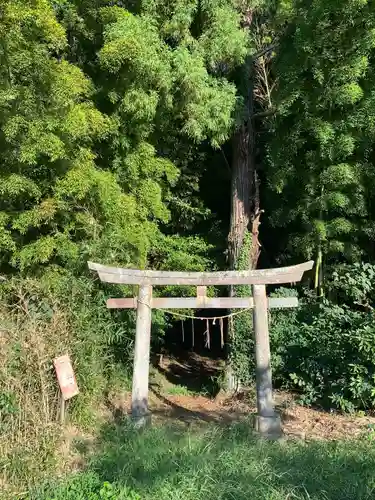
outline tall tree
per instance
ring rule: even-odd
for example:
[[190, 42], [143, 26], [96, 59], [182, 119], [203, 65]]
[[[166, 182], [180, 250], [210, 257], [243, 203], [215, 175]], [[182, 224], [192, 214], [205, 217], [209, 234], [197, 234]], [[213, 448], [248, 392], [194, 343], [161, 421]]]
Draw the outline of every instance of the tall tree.
[[[0, 55], [2, 62], [0, 77], [2, 93], [0, 116], [1, 142], [5, 153], [2, 157], [1, 243], [3, 263], [24, 269], [52, 262], [75, 265], [89, 257], [144, 266], [151, 247], [159, 244], [161, 224], [167, 224], [184, 188], [194, 176], [195, 151], [200, 144], [208, 142], [215, 148], [228, 138], [233, 123], [237, 89], [224, 76], [242, 62], [246, 52], [246, 36], [239, 24], [238, 15], [230, 2], [217, 1], [168, 3], [155, 1], [123, 2], [109, 8], [107, 1], [93, 3], [64, 0], [43, 0], [22, 2], [11, 0], [3, 7]], [[186, 164], [185, 151], [190, 155], [185, 184], [172, 195], [171, 189], [178, 179], [181, 167]], [[203, 246], [198, 241], [197, 252]]]
[[[244, 63], [234, 76], [241, 98], [236, 129], [232, 142], [232, 159], [231, 170], [232, 180], [230, 225], [228, 239], [228, 247], [229, 265], [231, 269], [253, 269], [257, 267], [261, 249], [259, 234], [260, 218], [262, 213], [260, 195], [260, 180], [263, 160], [260, 153], [265, 149], [259, 145], [264, 142], [264, 132], [270, 127], [262, 125], [262, 120], [274, 115], [274, 110], [272, 94], [275, 86], [275, 78], [272, 72], [272, 62], [280, 31], [282, 31], [290, 6], [289, 1], [279, 3], [272, 0], [251, 0], [238, 2], [237, 7], [241, 14], [242, 24], [246, 30], [249, 42], [249, 51]], [[235, 344], [228, 355], [229, 360], [227, 368], [227, 385], [229, 390], [234, 390], [239, 383], [238, 377], [247, 381], [250, 371], [249, 359], [252, 355], [252, 344], [248, 334], [251, 329], [251, 314], [247, 317], [237, 318], [229, 325], [230, 344]], [[230, 291], [231, 295], [251, 295], [250, 287], [232, 287]]]
[[[79, 258], [79, 253], [87, 239], [95, 240], [104, 222], [112, 217], [116, 205], [131, 204], [118, 190], [114, 178], [95, 169], [92, 145], [94, 140], [105, 135], [112, 128], [109, 120], [95, 108], [90, 98], [93, 89], [91, 83], [78, 68], [68, 63], [63, 57], [66, 44], [65, 31], [55, 17], [48, 0], [22, 1], [13, 0], [2, 4], [0, 23], [1, 27], [0, 60], [0, 133], [1, 151], [0, 208], [1, 260], [3, 264], [10, 264], [21, 269], [55, 260], [65, 262]], [[107, 202], [112, 199], [112, 206]], [[109, 195], [104, 197], [106, 190]]]
[[373, 226], [367, 221], [373, 198], [370, 186], [374, 185], [374, 94], [375, 5], [373, 1], [358, 0], [342, 3], [331, 1], [315, 0], [308, 5], [300, 1], [295, 1], [295, 16], [281, 42], [276, 69], [279, 81], [276, 102], [278, 111], [271, 148], [270, 183], [276, 196], [272, 219], [274, 224], [285, 227], [289, 245], [295, 255], [316, 259], [315, 287], [320, 290], [322, 278], [322, 260], [359, 259], [365, 247], [369, 248], [367, 237], [373, 235]]

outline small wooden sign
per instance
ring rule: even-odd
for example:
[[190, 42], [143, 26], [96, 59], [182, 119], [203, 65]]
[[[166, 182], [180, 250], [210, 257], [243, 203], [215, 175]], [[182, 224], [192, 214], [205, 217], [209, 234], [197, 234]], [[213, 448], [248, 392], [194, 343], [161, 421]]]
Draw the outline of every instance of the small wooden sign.
[[58, 381], [61, 391], [63, 399], [67, 400], [79, 394], [79, 390], [77, 384], [71, 361], [68, 355], [64, 355], [54, 359], [53, 361]]

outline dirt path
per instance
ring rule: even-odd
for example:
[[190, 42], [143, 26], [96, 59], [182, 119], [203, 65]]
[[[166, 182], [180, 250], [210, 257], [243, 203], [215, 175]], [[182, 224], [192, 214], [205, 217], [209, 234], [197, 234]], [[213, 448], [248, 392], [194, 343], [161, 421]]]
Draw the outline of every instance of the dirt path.
[[[220, 392], [214, 397], [210, 394], [209, 386], [206, 395], [194, 392], [194, 388], [202, 388], [204, 381], [203, 373], [207, 379], [207, 373], [214, 380], [219, 368], [218, 364], [208, 358], [200, 358], [195, 356], [185, 360], [165, 358], [161, 360], [161, 368], [152, 372], [150, 387], [150, 408], [154, 422], [177, 421], [187, 425], [198, 424], [203, 424], [208, 422], [227, 423], [247, 418], [256, 412], [255, 394], [251, 391], [243, 392], [229, 398], [224, 394]], [[300, 406], [295, 403], [295, 399], [291, 394], [283, 392], [276, 392], [275, 399], [277, 409], [281, 414], [283, 425], [283, 430], [286, 435], [306, 440], [317, 439], [327, 439], [331, 440], [353, 438], [363, 435], [375, 436], [375, 416], [356, 416], [325, 412]], [[130, 394], [122, 394], [115, 397], [111, 403], [116, 411], [121, 414], [130, 412]]]

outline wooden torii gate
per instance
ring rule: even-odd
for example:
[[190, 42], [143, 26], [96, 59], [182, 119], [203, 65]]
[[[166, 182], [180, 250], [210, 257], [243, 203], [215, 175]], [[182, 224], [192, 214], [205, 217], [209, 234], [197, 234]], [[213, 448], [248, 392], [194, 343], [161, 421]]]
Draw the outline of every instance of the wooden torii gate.
[[[261, 435], [281, 434], [281, 422], [274, 409], [272, 390], [272, 378], [268, 321], [268, 308], [289, 308], [298, 306], [298, 299], [294, 297], [288, 298], [266, 298], [266, 285], [277, 284], [295, 283], [301, 280], [304, 272], [313, 268], [313, 260], [299, 265], [265, 270], [209, 272], [177, 272], [138, 270], [105, 266], [97, 263], [88, 262], [89, 269], [97, 272], [102, 282], [118, 284], [139, 285], [138, 298], [114, 298], [107, 301], [107, 308], [137, 308], [136, 332], [132, 390], [132, 415], [141, 426], [149, 419], [148, 400], [151, 323], [151, 312], [152, 308], [177, 309], [254, 309], [253, 319], [255, 344], [257, 403], [257, 413], [256, 427]], [[152, 297], [152, 287], [159, 285], [192, 285], [197, 287], [197, 297], [173, 298]], [[252, 285], [253, 297], [207, 297], [206, 290], [208, 285]]]

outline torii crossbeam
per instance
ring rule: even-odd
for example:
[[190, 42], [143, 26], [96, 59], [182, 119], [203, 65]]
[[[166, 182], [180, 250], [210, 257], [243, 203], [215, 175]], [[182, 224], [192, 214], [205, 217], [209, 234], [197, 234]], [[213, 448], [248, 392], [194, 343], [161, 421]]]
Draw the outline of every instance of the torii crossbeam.
[[[180, 272], [137, 270], [106, 266], [88, 261], [89, 268], [97, 272], [102, 282], [121, 284], [131, 284], [139, 286], [138, 298], [114, 298], [107, 301], [107, 308], [137, 308], [137, 315], [132, 394], [132, 415], [140, 426], [149, 419], [148, 400], [151, 319], [151, 308], [178, 309], [242, 309], [254, 308], [253, 318], [255, 345], [257, 398], [257, 429], [263, 436], [281, 434], [281, 422], [274, 409], [272, 390], [272, 378], [268, 321], [268, 308], [288, 308], [298, 306], [298, 299], [294, 297], [288, 298], [266, 298], [266, 285], [293, 283], [301, 281], [304, 272], [313, 269], [313, 260], [299, 265], [265, 270], [210, 272]], [[252, 285], [253, 296], [247, 298], [229, 297], [211, 298], [206, 295], [207, 285]], [[159, 285], [193, 285], [197, 287], [197, 296], [184, 298], [152, 298], [152, 287]]]

